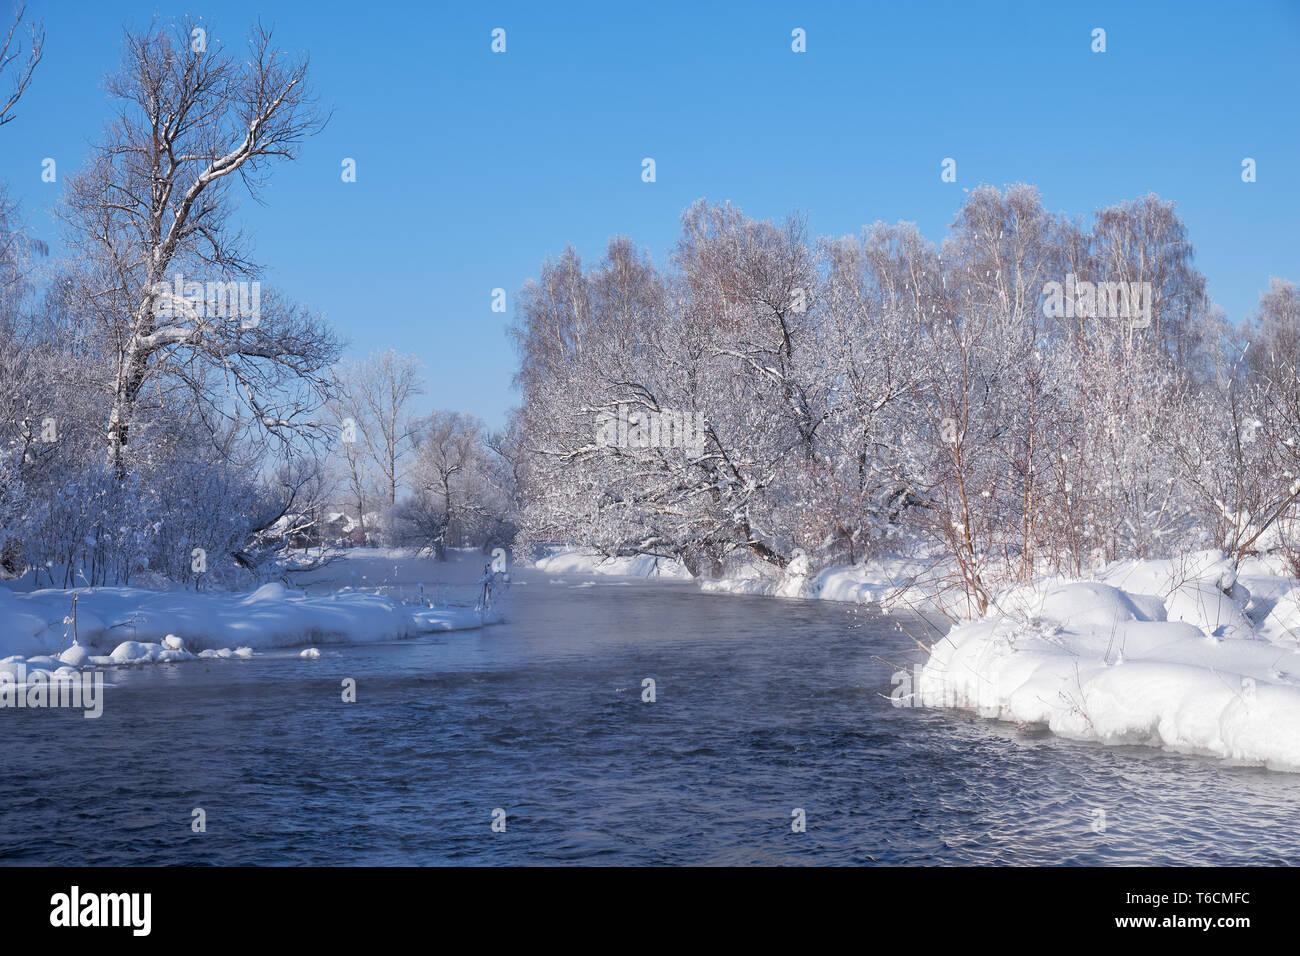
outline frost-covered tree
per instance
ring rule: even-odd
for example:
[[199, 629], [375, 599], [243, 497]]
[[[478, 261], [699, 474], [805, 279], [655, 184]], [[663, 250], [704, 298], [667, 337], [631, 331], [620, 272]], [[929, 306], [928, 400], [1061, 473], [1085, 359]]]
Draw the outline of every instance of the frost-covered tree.
[[445, 560], [447, 547], [479, 534], [488, 487], [484, 451], [484, 425], [475, 416], [453, 411], [435, 411], [417, 424], [416, 460], [413, 469], [413, 492], [398, 512], [399, 520], [407, 526], [407, 534], [425, 548], [431, 549], [440, 560]]
[[336, 369], [332, 410], [340, 429], [340, 447], [346, 463], [349, 480], [360, 508], [366, 497], [367, 471], [373, 471], [377, 485], [375, 491], [385, 507], [390, 509], [396, 504], [399, 487], [403, 485], [404, 472], [414, 444], [415, 426], [412, 403], [424, 391], [420, 361], [413, 355], [401, 355], [390, 349], [372, 355], [363, 361], [341, 363]]
[[770, 508], [792, 499], [773, 490], [798, 486], [825, 464], [818, 458], [817, 435], [828, 419], [829, 386], [815, 336], [816, 273], [800, 219], [778, 225], [750, 220], [734, 207], [699, 204], [686, 211], [670, 282], [627, 239], [614, 239], [599, 266], [585, 274], [573, 250], [546, 265], [539, 280], [526, 286], [518, 299], [514, 331], [520, 347], [524, 445], [530, 457], [528, 483], [537, 493], [527, 497], [522, 526], [533, 541], [573, 535], [609, 554], [650, 553], [682, 558], [693, 569], [715, 573], [732, 552], [745, 551], [779, 568], [807, 533], [793, 513], [781, 518]]
[[1274, 277], [1247, 326], [1242, 377], [1232, 381], [1233, 393], [1225, 423], [1231, 429], [1227, 446], [1228, 478], [1226, 491], [1221, 496], [1221, 509], [1229, 521], [1223, 532], [1227, 547], [1240, 559], [1264, 542], [1283, 545], [1296, 572], [1300, 574], [1300, 533], [1296, 526], [1300, 499], [1300, 289], [1292, 282]]
[[293, 159], [302, 141], [323, 125], [307, 85], [307, 63], [278, 51], [268, 30], [253, 28], [246, 54], [224, 46], [192, 43], [189, 22], [168, 27], [155, 23], [143, 31], [126, 33], [123, 66], [105, 82], [117, 113], [84, 169], [69, 179], [63, 210], [70, 245], [76, 254], [77, 309], [95, 323], [96, 346], [104, 356], [109, 401], [104, 432], [108, 460], [120, 479], [132, 469], [127, 442], [150, 391], [185, 390], [214, 431], [242, 405], [249, 424], [285, 438], [317, 424], [311, 417], [324, 376], [338, 353], [333, 334], [323, 322], [278, 294], [239, 283], [260, 283], [260, 271], [234, 218], [237, 182], [255, 196], [276, 160]]
[[[222, 309], [242, 302], [225, 280], [257, 282], [260, 274], [233, 219], [235, 179], [256, 190], [273, 159], [291, 157], [298, 141], [320, 125], [305, 89], [305, 63], [287, 61], [263, 31], [255, 29], [248, 58], [192, 47], [188, 25], [155, 26], [141, 33], [127, 33], [124, 67], [107, 81], [118, 111], [85, 170], [70, 180], [63, 208], [70, 248], [64, 260], [45, 264], [48, 249], [19, 228], [13, 207], [0, 196], [0, 562], [6, 575], [32, 571], [44, 585], [194, 582], [219, 579], [234, 568], [274, 513], [302, 503], [304, 495], [264, 476], [277, 473], [276, 459], [310, 460], [311, 414], [337, 351], [330, 329], [273, 290], [260, 291], [255, 314], [228, 316]], [[0, 55], [0, 71], [18, 62]], [[37, 32], [30, 56], [40, 58]]]
[[[1081, 574], [1098, 563], [1204, 543], [1213, 523], [1202, 485], [1188, 469], [1187, 423], [1205, 408], [1232, 408], [1225, 372], [1225, 324], [1206, 298], [1183, 224], [1170, 204], [1152, 196], [1100, 210], [1089, 225], [1049, 213], [1032, 187], [978, 188], [964, 202], [943, 245], [937, 248], [911, 226], [875, 224], [857, 238], [809, 242], [797, 217], [780, 224], [751, 220], [733, 206], [697, 203], [684, 213], [682, 234], [665, 274], [626, 238], [613, 240], [601, 262], [586, 268], [572, 249], [549, 261], [517, 298], [514, 334], [520, 355], [520, 540], [575, 542], [608, 554], [656, 554], [680, 558], [696, 573], [715, 574], [744, 555], [780, 570], [801, 554], [815, 566], [858, 559], [887, 548], [928, 548], [943, 555], [972, 612], [985, 609], [1003, 583], [1052, 571]], [[656, 438], [656, 425], [677, 412], [700, 417], [702, 440], [690, 448]], [[1227, 428], [1193, 430], [1215, 462], [1229, 462]], [[1067, 288], [1072, 308], [1058, 308]]]

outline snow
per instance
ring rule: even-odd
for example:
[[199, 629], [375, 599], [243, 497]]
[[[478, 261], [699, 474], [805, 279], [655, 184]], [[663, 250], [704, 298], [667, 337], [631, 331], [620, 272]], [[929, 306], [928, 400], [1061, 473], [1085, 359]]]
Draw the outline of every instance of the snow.
[[984, 618], [955, 627], [934, 645], [917, 689], [921, 705], [965, 709], [989, 718], [1043, 726], [1064, 737], [1113, 745], [1142, 744], [1280, 770], [1300, 771], [1300, 644], [1289, 631], [1300, 623], [1300, 593], [1291, 585], [1257, 629], [1250, 615], [1251, 595], [1223, 554], [1202, 551], [1177, 560], [1124, 562], [1107, 568], [1097, 581], [1060, 582], [1049, 578], [1006, 591]]
[[[389, 642], [428, 633], [475, 629], [500, 620], [499, 613], [469, 606], [405, 604], [389, 596], [345, 586], [307, 592], [273, 581], [248, 592], [153, 591], [126, 587], [77, 588], [77, 642], [73, 644], [70, 620], [73, 590], [47, 589], [20, 593], [0, 584], [0, 656], [41, 669], [119, 666], [207, 659], [245, 658], [267, 649], [302, 645]], [[414, 572], [432, 577], [441, 569], [427, 562], [415, 562]], [[333, 570], [348, 569], [347, 556]]]
[[1131, 592], [1158, 596], [1163, 599], [1169, 620], [1190, 623], [1210, 633], [1229, 638], [1253, 637], [1254, 627], [1245, 612], [1251, 594], [1238, 580], [1231, 561], [1220, 552], [1204, 551], [1175, 559], [1118, 562], [1105, 570], [1104, 579]]
[[943, 586], [936, 575], [937, 563], [930, 558], [887, 555], [851, 565], [834, 565], [810, 574], [807, 561], [800, 552], [781, 573], [765, 562], [748, 562], [732, 568], [724, 578], [701, 582], [702, 591], [714, 593], [762, 595], [777, 597], [813, 599], [877, 606], [886, 611], [896, 607], [911, 607], [918, 604], [935, 609], [942, 604], [940, 592]]
[[951, 570], [929, 559], [893, 555], [809, 574], [803, 565], [776, 572], [756, 563], [733, 568], [724, 580], [703, 582], [704, 591], [875, 604], [885, 611], [904, 606], [946, 611], [957, 623], [935, 645], [920, 674], [914, 702], [924, 706], [962, 709], [990, 718], [1043, 727], [1065, 737], [1111, 745], [1142, 744], [1278, 770], [1300, 772], [1300, 585], [1276, 556], [1251, 557], [1237, 570], [1222, 551], [1201, 551], [1170, 559], [1115, 562], [1087, 581], [1050, 574], [1000, 592], [987, 616], [967, 621], [942, 584]]
[[622, 557], [609, 557], [584, 549], [569, 547], [554, 547], [534, 561], [534, 567], [546, 573], [559, 574], [570, 573], [633, 577], [657, 577], [671, 579], [688, 580], [693, 577], [680, 561], [648, 555], [638, 555]]
[[74, 644], [60, 654], [59, 659], [62, 663], [72, 667], [79, 668], [85, 665], [89, 661], [90, 654], [84, 647], [79, 644]]
[[1300, 587], [1292, 587], [1275, 602], [1259, 629], [1260, 633], [1275, 643], [1300, 646]]
[[741, 594], [775, 596], [779, 590], [789, 590], [782, 588], [783, 576], [769, 565], [757, 562], [750, 562], [731, 570], [724, 578], [701, 581], [701, 590], [711, 593]]

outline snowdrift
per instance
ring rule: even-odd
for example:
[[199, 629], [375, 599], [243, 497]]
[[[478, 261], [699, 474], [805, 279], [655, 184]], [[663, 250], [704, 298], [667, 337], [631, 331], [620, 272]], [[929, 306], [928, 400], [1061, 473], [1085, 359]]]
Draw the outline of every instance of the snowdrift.
[[680, 561], [645, 555], [618, 557], [609, 557], [579, 548], [569, 547], [554, 547], [534, 561], [532, 566], [541, 571], [554, 574], [572, 573], [635, 577], [655, 577], [673, 579], [689, 580], [693, 577]]
[[1065, 737], [1109, 744], [1142, 744], [1280, 770], [1300, 771], [1300, 593], [1289, 580], [1262, 579], [1281, 596], [1257, 601], [1221, 552], [1202, 552], [1179, 559], [1117, 563], [1091, 582], [1045, 579], [1004, 592], [986, 618], [956, 627], [936, 644], [920, 675], [917, 697], [920, 705], [966, 709], [987, 717], [1045, 727]]
[[858, 604], [875, 604], [886, 610], [896, 606], [910, 607], [917, 601], [929, 604], [936, 603], [936, 593], [943, 585], [928, 579], [935, 575], [936, 561], [895, 555], [880, 556], [863, 563], [833, 566], [811, 573], [808, 558], [797, 550], [789, 565], [781, 571], [758, 560], [734, 568], [722, 579], [702, 582], [701, 589], [707, 592], [825, 600]]
[[[78, 589], [77, 628], [79, 643], [92, 663], [101, 663], [97, 658], [111, 658], [114, 663], [188, 659], [194, 655], [239, 656], [240, 650], [332, 643], [390, 642], [422, 633], [478, 628], [492, 620], [470, 607], [425, 608], [402, 605], [378, 595], [349, 591], [320, 595], [300, 594], [274, 582], [247, 594], [148, 591], [134, 588], [111, 587]], [[20, 595], [0, 586], [0, 657], [53, 655], [72, 646], [70, 625], [65, 621], [71, 612], [71, 590], [40, 590]]]

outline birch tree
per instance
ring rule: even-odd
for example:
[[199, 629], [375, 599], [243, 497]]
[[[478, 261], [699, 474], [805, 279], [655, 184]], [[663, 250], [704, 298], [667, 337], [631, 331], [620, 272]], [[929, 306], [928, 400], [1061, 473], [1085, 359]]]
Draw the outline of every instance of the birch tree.
[[70, 178], [63, 212], [70, 244], [81, 257], [81, 307], [98, 322], [100, 343], [107, 356], [110, 400], [105, 431], [108, 461], [119, 478], [126, 475], [128, 441], [142, 394], [150, 383], [165, 377], [188, 384], [196, 401], [217, 415], [229, 415], [231, 404], [244, 406], [253, 426], [283, 435], [317, 426], [310, 414], [319, 402], [325, 372], [338, 354], [333, 335], [321, 321], [281, 296], [261, 294], [259, 314], [228, 316], [231, 283], [257, 282], [260, 272], [234, 219], [237, 183], [256, 199], [274, 163], [295, 158], [303, 141], [324, 125], [308, 86], [307, 61], [278, 50], [268, 29], [253, 27], [245, 54], [196, 40], [188, 21], [169, 27], [155, 22], [143, 32], [126, 32], [122, 67], [107, 79], [106, 88], [116, 104], [116, 116], [82, 172]]
[[335, 374], [336, 416], [342, 421], [351, 420], [355, 426], [355, 448], [344, 448], [354, 486], [360, 480], [359, 463], [353, 460], [362, 449], [377, 472], [381, 500], [390, 509], [396, 504], [406, 465], [414, 444], [415, 432], [412, 403], [424, 390], [420, 361], [413, 355], [400, 355], [390, 348], [359, 362], [342, 363]]
[[27, 45], [25, 52], [23, 46], [23, 22], [26, 11], [25, 6], [19, 6], [15, 12], [14, 19], [0, 43], [0, 83], [8, 86], [8, 93], [0, 85], [0, 127], [16, 119], [14, 108], [29, 87], [36, 68], [43, 56], [44, 48], [44, 31], [42, 25], [35, 23], [28, 24], [26, 31]]

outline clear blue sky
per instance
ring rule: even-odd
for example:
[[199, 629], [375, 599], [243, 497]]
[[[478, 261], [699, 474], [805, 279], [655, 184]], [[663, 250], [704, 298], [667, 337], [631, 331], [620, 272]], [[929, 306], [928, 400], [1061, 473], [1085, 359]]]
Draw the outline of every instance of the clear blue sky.
[[[1078, 214], [1152, 190], [1179, 203], [1212, 295], [1237, 320], [1251, 310], [1271, 274], [1300, 280], [1300, 1], [1060, 3], [1055, 2], [645, 3], [210, 2], [204, 6], [89, 0], [30, 0], [29, 15], [45, 22], [48, 52], [14, 122], [0, 131], [0, 168], [37, 234], [54, 239], [48, 211], [63, 185], [40, 182], [41, 159], [56, 157], [61, 175], [78, 167], [109, 115], [101, 78], [118, 63], [122, 25], [192, 13], [209, 21], [211, 39], [238, 44], [257, 16], [275, 26], [282, 46], [311, 53], [315, 87], [335, 117], [295, 164], [277, 168], [263, 208], [245, 202], [242, 214], [274, 281], [331, 318], [358, 354], [389, 347], [421, 356], [430, 381], [425, 407], [463, 408], [497, 426], [516, 397], [510, 386], [516, 356], [503, 331], [509, 316], [490, 312], [492, 288], [516, 289], [568, 241], [593, 260], [612, 234], [629, 234], [662, 263], [677, 234], [680, 211], [696, 198], [730, 199], [760, 218], [804, 210], [814, 235], [852, 233], [876, 219], [915, 221], [930, 238], [940, 238], [968, 189], [980, 183], [1036, 183], [1050, 208]], [[940, 182], [942, 158], [957, 159], [957, 184]], [[342, 158], [358, 160], [358, 182], [340, 182]], [[1257, 159], [1258, 182], [1241, 182], [1242, 157]], [[507, 53], [490, 52], [490, 31], [507, 29]], [[1090, 52], [1092, 28], [1107, 30], [1107, 53]], [[641, 182], [641, 159], [657, 160], [657, 183]], [[790, 51], [794, 27], [806, 29], [808, 53]]]

